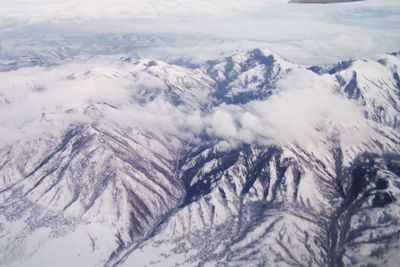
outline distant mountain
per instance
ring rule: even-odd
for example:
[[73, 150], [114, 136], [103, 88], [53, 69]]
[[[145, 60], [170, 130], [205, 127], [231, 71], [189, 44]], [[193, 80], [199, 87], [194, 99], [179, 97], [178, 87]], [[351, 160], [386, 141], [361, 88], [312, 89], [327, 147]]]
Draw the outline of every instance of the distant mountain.
[[215, 61], [210, 61], [198, 68], [187, 68], [152, 60], [123, 57], [117, 62], [64, 64], [36, 69], [39, 75], [25, 82], [23, 69], [12, 70], [0, 75], [0, 80], [18, 76], [23, 82], [6, 84], [0, 88], [0, 108], [5, 124], [0, 152], [0, 266], [352, 266], [397, 265], [400, 240], [400, 182], [400, 82], [399, 78], [400, 60], [397, 54], [389, 54], [379, 60], [358, 60], [342, 62], [329, 66], [301, 67], [263, 49], [254, 49]]

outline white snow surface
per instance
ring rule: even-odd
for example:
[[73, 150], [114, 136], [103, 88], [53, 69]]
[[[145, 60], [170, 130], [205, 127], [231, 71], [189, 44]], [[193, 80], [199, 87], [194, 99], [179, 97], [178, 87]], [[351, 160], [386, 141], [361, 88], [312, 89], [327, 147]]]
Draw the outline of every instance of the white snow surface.
[[[321, 264], [320, 247], [311, 241], [322, 231], [318, 222], [337, 208], [334, 203], [339, 196], [334, 190], [335, 160], [332, 150], [340, 148], [343, 154], [343, 167], [350, 167], [353, 161], [364, 152], [380, 155], [400, 153], [399, 113], [400, 97], [394, 74], [400, 69], [400, 58], [388, 54], [380, 61], [360, 60], [333, 74], [317, 74], [303, 66], [295, 65], [265, 50], [243, 52], [199, 68], [192, 69], [146, 59], [124, 58], [117, 60], [104, 57], [54, 66], [25, 68], [0, 73], [0, 245], [0, 266], [99, 266], [113, 263], [125, 266], [169, 266], [228, 263], [244, 265], [248, 256], [249, 264], [272, 264], [279, 260], [279, 255], [290, 255], [280, 266], [297, 265], [302, 259], [311, 264]], [[362, 98], [349, 96], [346, 87], [354, 76]], [[210, 190], [196, 198], [188, 199], [191, 188], [199, 185], [198, 193], [202, 190], [201, 182]], [[391, 207], [395, 218], [400, 216], [396, 202]], [[253, 183], [249, 182], [251, 169], [257, 171]], [[219, 98], [222, 83], [229, 92]], [[256, 99], [243, 98], [249, 93], [259, 95]], [[390, 188], [398, 188], [397, 182], [390, 182]], [[256, 204], [269, 207], [261, 212]], [[228, 102], [237, 97], [241, 98], [239, 102]], [[363, 257], [360, 251], [353, 259]], [[395, 176], [387, 174], [393, 181]]]

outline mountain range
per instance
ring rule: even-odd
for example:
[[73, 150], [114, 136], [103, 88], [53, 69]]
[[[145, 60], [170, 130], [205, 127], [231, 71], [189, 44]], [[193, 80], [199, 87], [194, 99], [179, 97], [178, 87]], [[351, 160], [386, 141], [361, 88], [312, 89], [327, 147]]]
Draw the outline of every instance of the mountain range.
[[400, 100], [400, 53], [385, 54], [378, 59], [349, 60], [326, 66], [305, 66], [295, 64], [264, 49], [254, 49], [192, 67], [169, 64], [158, 60], [102, 56], [56, 64], [24, 67], [16, 62], [0, 73], [0, 118], [2, 137], [0, 143], [0, 266], [380, 266], [398, 266], [400, 239]]

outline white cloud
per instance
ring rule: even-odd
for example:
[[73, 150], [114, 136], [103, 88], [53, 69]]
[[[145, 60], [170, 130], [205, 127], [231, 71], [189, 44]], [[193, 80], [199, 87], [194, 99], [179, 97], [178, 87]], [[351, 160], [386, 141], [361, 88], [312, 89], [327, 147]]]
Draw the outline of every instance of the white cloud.
[[[0, 105], [0, 131], [2, 135], [1, 144], [5, 145], [20, 140], [34, 138], [43, 134], [58, 135], [71, 123], [94, 122], [117, 124], [124, 128], [131, 127], [175, 136], [195, 142], [201, 132], [205, 131], [210, 135], [225, 141], [226, 145], [234, 146], [242, 142], [247, 143], [295, 142], [304, 145], [324, 140], [334, 134], [337, 128], [344, 127], [353, 142], [360, 141], [363, 137], [359, 132], [368, 132], [368, 127], [361, 108], [342, 96], [335, 94], [331, 81], [304, 70], [293, 70], [289, 76], [278, 83], [277, 93], [264, 101], [254, 101], [244, 105], [220, 105], [208, 114], [203, 114], [195, 108], [175, 106], [168, 99], [160, 97], [145, 103], [136, 97], [143, 88], [159, 90], [165, 88], [165, 83], [151, 75], [144, 75], [140, 69], [127, 71], [126, 66], [98, 60], [95, 62], [67, 64], [50, 68], [27, 68], [0, 74], [0, 93], [6, 97], [11, 104]], [[102, 105], [88, 109], [90, 104], [106, 103], [117, 108]]]
[[354, 103], [340, 95], [334, 93], [333, 81], [327, 80], [309, 72], [300, 70], [294, 72], [288, 77], [278, 83], [278, 93], [263, 101], [254, 101], [242, 106], [222, 105], [216, 109], [209, 122], [208, 132], [215, 136], [228, 141], [234, 146], [238, 143], [269, 143], [273, 142], [288, 143], [295, 143], [305, 146], [321, 142], [333, 136], [340, 129], [347, 133], [354, 144], [362, 142], [368, 133], [369, 126], [363, 115], [362, 109]]
[[236, 0], [219, 0], [215, 1], [209, 0], [200, 1], [190, 0], [175, 0], [171, 1], [153, 0], [132, 0], [128, 1], [122, 0], [71, 0], [67, 1], [57, 0], [19, 0], [7, 1], [0, 1], [0, 20], [2, 24], [30, 24], [52, 22], [82, 22], [107, 20], [158, 19], [191, 18], [195, 17], [200, 18], [204, 16], [209, 17], [223, 17], [236, 15], [245, 12], [253, 11], [263, 7], [269, 2], [275, 2], [278, 0], [250, 0], [246, 1]]
[[[36, 33], [61, 33], [85, 34], [93, 32], [99, 33], [124, 33], [128, 32], [157, 33], [175, 36], [181, 34], [200, 36], [216, 36], [227, 39], [224, 43], [212, 42], [185, 43], [180, 41], [173, 47], [165, 46], [149, 50], [143, 53], [149, 57], [167, 56], [193, 58], [197, 62], [239, 49], [247, 48], [266, 47], [275, 52], [298, 63], [313, 64], [324, 64], [349, 58], [370, 57], [376, 54], [398, 50], [400, 46], [399, 31], [396, 26], [400, 24], [400, 2], [395, 0], [376, 0], [330, 5], [309, 5], [287, 4], [287, 0], [207, 0], [203, 1], [187, 0], [160, 1], [140, 0], [127, 1], [121, 0], [72, 0], [68, 1], [54, 0], [2, 0], [0, 4], [0, 33], [21, 31], [26, 32], [34, 39]], [[0, 42], [0, 47], [7, 48], [7, 39], [12, 39], [12, 35], [5, 35]], [[26, 46], [25, 38], [19, 41]]]

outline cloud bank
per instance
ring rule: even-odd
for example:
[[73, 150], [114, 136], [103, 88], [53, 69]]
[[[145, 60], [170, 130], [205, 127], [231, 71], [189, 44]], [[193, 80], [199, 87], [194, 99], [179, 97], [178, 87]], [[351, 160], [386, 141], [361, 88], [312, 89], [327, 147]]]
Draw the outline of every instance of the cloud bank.
[[[236, 50], [262, 47], [266, 47], [276, 53], [298, 63], [309, 64], [324, 64], [350, 58], [370, 57], [376, 54], [397, 51], [400, 46], [399, 31], [400, 17], [400, 2], [395, 0], [372, 0], [331, 5], [300, 5], [288, 4], [286, 0], [251, 0], [247, 1], [237, 0], [207, 0], [203, 1], [183, 0], [162, 1], [138, 0], [129, 1], [117, 0], [87, 0], [83, 1], [73, 0], [68, 1], [54, 0], [0, 0], [0, 53], [9, 47], [18, 33], [25, 33], [18, 46], [29, 48], [32, 42], [26, 40], [35, 40], [39, 47], [32, 47], [32, 52], [45, 49], [61, 50], [70, 44], [79, 45], [79, 36], [86, 37], [91, 34], [132, 33], [160, 34], [174, 38], [183, 35], [196, 36], [196, 43], [190, 42], [185, 43], [184, 38], [176, 38], [177, 42], [172, 46], [159, 47], [145, 51], [144, 56], [157, 58], [163, 55], [168, 55], [199, 59], [210, 58], [210, 51], [219, 56]], [[50, 45], [53, 37], [55, 42], [70, 34], [76, 36], [75, 40], [54, 47]], [[223, 44], [219, 43], [220, 39], [226, 40]], [[220, 38], [212, 40], [209, 36]], [[110, 37], [110, 46], [114, 45]], [[125, 51], [130, 54], [137, 51]]]
[[342, 96], [333, 93], [332, 81], [322, 79], [311, 73], [303, 70], [298, 70], [279, 82], [277, 86], [278, 93], [263, 101], [253, 101], [243, 106], [222, 105], [216, 108], [214, 113], [207, 120], [207, 131], [212, 135], [216, 136], [233, 144], [242, 142], [249, 143], [255, 143], [260, 142], [266, 144], [272, 140], [282, 143], [293, 143], [308, 146], [319, 142], [327, 137], [333, 137], [339, 129], [351, 133], [353, 144], [361, 142], [366, 134], [368, 135], [369, 129], [367, 122], [364, 117], [361, 108]]
[[[208, 112], [201, 112], [199, 107], [188, 105], [176, 105], [163, 95], [171, 88], [166, 85], [170, 79], [180, 81], [174, 78], [174, 69], [167, 68], [166, 76], [158, 77], [160, 72], [148, 72], [128, 66], [97, 60], [96, 62], [74, 63], [51, 68], [28, 68], [0, 74], [0, 94], [7, 99], [7, 103], [0, 105], [0, 130], [2, 134], [1, 147], [17, 141], [38, 138], [42, 135], [60, 135], [70, 124], [91, 123], [99, 123], [113, 127], [130, 128], [177, 137], [188, 142], [197, 142], [197, 138], [204, 133], [223, 142], [226, 149], [242, 143], [250, 143], [269, 144], [274, 142], [285, 143], [297, 143], [305, 146], [323, 141], [335, 135], [338, 129], [343, 130], [352, 143], [360, 142], [368, 135], [369, 127], [361, 108], [349, 100], [334, 93], [333, 81], [302, 69], [296, 70], [278, 83], [277, 93], [266, 100], [253, 101], [243, 105], [218, 105]], [[214, 90], [206, 85], [208, 79], [204, 78], [203, 90]], [[154, 94], [145, 101], [140, 97], [145, 90], [145, 95]], [[202, 77], [202, 73], [192, 74]]]
[[19, 24], [33, 24], [51, 22], [51, 23], [64, 22], [80, 22], [110, 20], [145, 19], [169, 19], [196, 18], [228, 17], [251, 12], [264, 7], [269, 3], [281, 1], [277, 0], [251, 0], [247, 1], [235, 0], [219, 0], [215, 1], [211, 0], [198, 1], [192, 0], [175, 0], [171, 1], [153, 0], [133, 0], [129, 1], [119, 0], [86, 0], [82, 1], [76, 0], [65, 1], [59, 0], [21, 0], [9, 1], [8, 0], [0, 2], [0, 24], [6, 25]]

